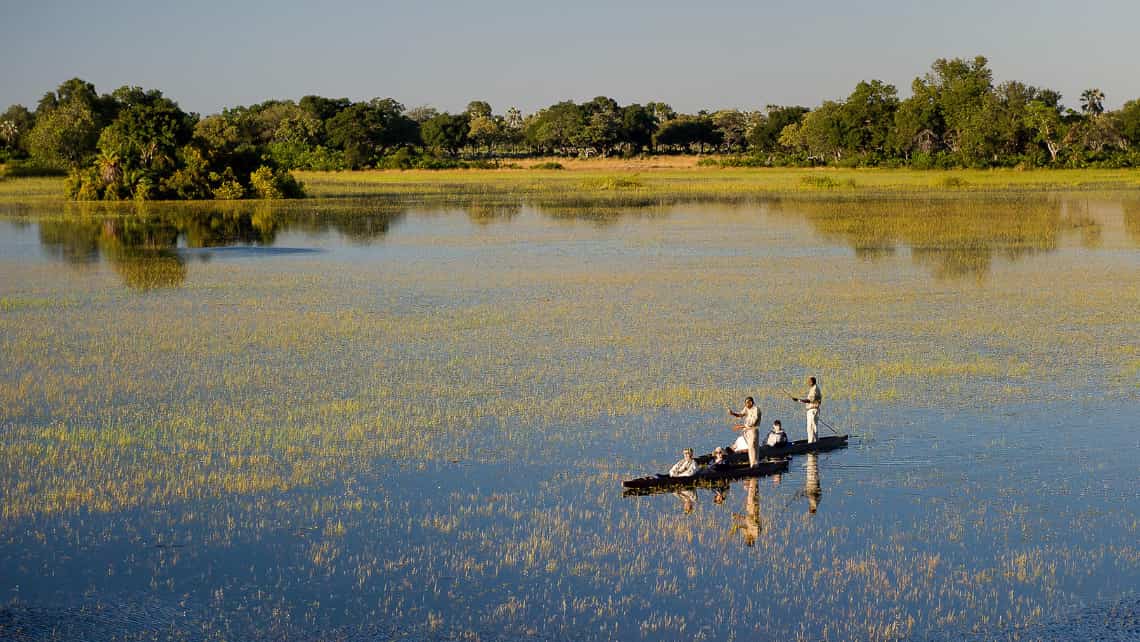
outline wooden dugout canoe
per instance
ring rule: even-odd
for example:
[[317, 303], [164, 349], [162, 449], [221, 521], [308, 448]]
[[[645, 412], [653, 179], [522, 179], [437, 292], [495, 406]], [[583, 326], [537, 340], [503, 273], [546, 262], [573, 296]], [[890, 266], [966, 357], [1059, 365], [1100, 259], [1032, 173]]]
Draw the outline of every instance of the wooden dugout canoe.
[[750, 467], [746, 464], [742, 465], [734, 465], [722, 470], [702, 470], [692, 477], [671, 477], [667, 475], [656, 475], [623, 481], [623, 487], [630, 489], [668, 489], [693, 487], [719, 481], [764, 476], [783, 472], [787, 470], [790, 459], [786, 458], [775, 461], [762, 461], [755, 467]]
[[[766, 457], [777, 457], [814, 452], [822, 452], [847, 447], [849, 435], [820, 437], [816, 442], [809, 444], [806, 439], [790, 442], [783, 446], [758, 448], [758, 456], [762, 459]], [[725, 458], [731, 463], [745, 462], [749, 459], [747, 452], [734, 453], [730, 451]], [[695, 457], [696, 461], [701, 464], [707, 464], [712, 461], [713, 457], [711, 453]]]

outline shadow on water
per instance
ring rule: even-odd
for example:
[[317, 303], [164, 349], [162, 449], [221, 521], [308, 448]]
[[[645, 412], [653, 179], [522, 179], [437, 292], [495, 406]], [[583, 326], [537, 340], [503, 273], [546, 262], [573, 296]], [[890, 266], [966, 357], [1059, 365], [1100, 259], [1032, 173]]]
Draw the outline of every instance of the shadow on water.
[[279, 256], [316, 252], [311, 248], [274, 247], [281, 232], [296, 231], [317, 234], [337, 233], [352, 243], [370, 244], [385, 236], [393, 224], [404, 216], [404, 209], [371, 210], [341, 209], [323, 207], [304, 209], [261, 203], [253, 205], [235, 204], [204, 206], [197, 204], [143, 206], [125, 212], [120, 208], [86, 204], [67, 207], [64, 217], [43, 218], [38, 221], [40, 244], [54, 258], [78, 267], [90, 266], [105, 260], [118, 273], [126, 286], [141, 290], [178, 287], [185, 281], [188, 271], [186, 260], [192, 257], [198, 259]]

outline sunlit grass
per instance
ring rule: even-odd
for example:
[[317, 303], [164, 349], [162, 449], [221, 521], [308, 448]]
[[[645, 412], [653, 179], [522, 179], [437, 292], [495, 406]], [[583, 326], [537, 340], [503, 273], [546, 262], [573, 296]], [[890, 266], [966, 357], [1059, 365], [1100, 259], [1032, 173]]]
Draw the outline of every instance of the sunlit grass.
[[305, 172], [298, 174], [317, 196], [342, 195], [372, 188], [394, 192], [426, 194], [441, 191], [546, 193], [578, 189], [591, 183], [602, 185], [614, 180], [634, 180], [643, 191], [653, 194], [690, 194], [717, 195], [830, 190], [833, 186], [851, 190], [923, 192], [1002, 191], [1134, 188], [1140, 185], [1140, 173], [1136, 170], [1060, 170], [1038, 171], [994, 170], [920, 170], [767, 168], [763, 169], [656, 168], [649, 166], [625, 172], [592, 168], [571, 171], [523, 170], [374, 171], [333, 173]]
[[[1134, 189], [1140, 186], [1140, 171], [1133, 169], [1101, 169], [1024, 171], [1009, 169], [979, 170], [915, 170], [808, 168], [712, 168], [691, 166], [687, 161], [609, 159], [594, 161], [561, 160], [568, 170], [548, 170], [521, 168], [490, 170], [380, 170], [345, 172], [293, 172], [305, 183], [307, 191], [316, 198], [357, 197], [367, 195], [401, 195], [406, 197], [515, 195], [548, 196], [587, 192], [638, 191], [646, 197], [671, 199], [702, 197], [737, 197], [762, 194], [843, 191], [924, 193], [1021, 192]], [[0, 179], [0, 202], [63, 201], [63, 180], [58, 178]]]

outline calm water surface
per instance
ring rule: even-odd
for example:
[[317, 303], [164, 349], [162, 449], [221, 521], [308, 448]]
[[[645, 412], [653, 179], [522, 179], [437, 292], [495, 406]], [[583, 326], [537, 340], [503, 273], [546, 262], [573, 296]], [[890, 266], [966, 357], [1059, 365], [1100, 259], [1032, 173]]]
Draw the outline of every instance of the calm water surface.
[[[159, 206], [141, 213], [48, 211], [0, 219], [0, 637], [4, 639], [945, 639], [1140, 639], [1140, 478], [1140, 199], [1131, 194], [778, 199], [733, 204], [696, 202], [627, 207], [494, 201], [445, 204], [342, 202], [216, 210]], [[810, 373], [821, 377], [827, 423], [854, 436], [848, 449], [794, 458], [786, 474], [692, 492], [624, 498], [620, 480], [666, 469], [687, 445], [702, 453], [732, 440], [726, 408], [755, 395], [766, 425], [778, 417], [795, 439], [804, 435], [802, 410], [788, 398]]]

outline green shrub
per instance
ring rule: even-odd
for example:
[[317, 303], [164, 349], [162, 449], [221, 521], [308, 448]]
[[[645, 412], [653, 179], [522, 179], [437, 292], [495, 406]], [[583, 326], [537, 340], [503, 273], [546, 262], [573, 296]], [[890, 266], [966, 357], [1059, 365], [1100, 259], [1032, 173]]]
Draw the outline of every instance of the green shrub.
[[65, 183], [65, 189], [68, 197], [73, 200], [80, 201], [92, 201], [102, 199], [103, 195], [102, 181], [97, 172], [92, 166], [84, 169], [74, 170], [69, 173]]
[[343, 153], [323, 146], [310, 146], [302, 143], [282, 141], [276, 141], [268, 144], [266, 149], [268, 157], [279, 167], [286, 169], [300, 169], [324, 171], [336, 171], [346, 169], [347, 165]]
[[250, 188], [260, 199], [280, 199], [303, 198], [304, 194], [303, 185], [299, 182], [286, 170], [281, 169], [275, 170], [267, 166], [261, 166], [250, 175]]
[[156, 188], [154, 182], [148, 177], [141, 177], [135, 184], [133, 198], [137, 201], [145, 201], [154, 199], [156, 194]]
[[462, 161], [455, 159], [438, 157], [424, 154], [414, 163], [414, 168], [418, 169], [433, 170], [456, 169], [467, 167], [467, 165]]
[[419, 159], [417, 153], [409, 147], [403, 147], [393, 153], [383, 157], [379, 161], [375, 166], [379, 169], [396, 169], [405, 170], [414, 168]]
[[235, 200], [242, 199], [245, 195], [245, 189], [237, 180], [224, 180], [218, 187], [213, 190], [213, 195], [216, 200]]
[[748, 155], [737, 155], [733, 156], [729, 156], [718, 159], [703, 159], [698, 162], [698, 166], [717, 165], [723, 167], [766, 167], [771, 165], [772, 156]]
[[969, 186], [969, 182], [958, 176], [945, 176], [939, 181], [939, 185], [943, 188], [950, 189], [963, 189]]
[[538, 163], [531, 166], [530, 169], [541, 170], [562, 170], [566, 168], [560, 163], [552, 161]]

